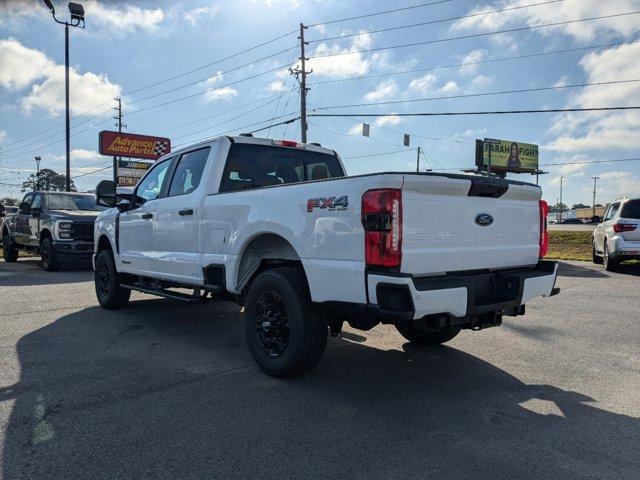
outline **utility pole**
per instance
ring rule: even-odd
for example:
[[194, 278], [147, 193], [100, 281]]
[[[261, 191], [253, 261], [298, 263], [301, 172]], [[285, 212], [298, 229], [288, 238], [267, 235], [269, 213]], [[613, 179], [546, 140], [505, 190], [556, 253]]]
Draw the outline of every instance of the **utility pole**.
[[560, 223], [562, 221], [563, 205], [562, 201], [563, 189], [563, 182], [564, 176], [561, 176], [560, 179], [560, 201], [559, 208], [560, 212], [559, 221]]
[[420, 162], [421, 148], [419, 145], [417, 148], [417, 158], [416, 171], [418, 174], [420, 170], [419, 168]]
[[592, 222], [595, 217], [596, 193], [597, 180], [601, 177], [594, 176], [593, 177], [589, 177], [594, 180], [593, 193], [592, 212]]
[[[118, 113], [113, 117], [116, 121], [115, 126], [118, 130], [118, 132], [122, 132], [122, 128], [127, 126], [122, 123], [122, 106], [120, 97], [117, 97], [113, 100], [117, 101], [118, 105], [113, 109]], [[117, 171], [118, 161], [121, 157], [113, 156], [113, 179], [117, 184], [118, 180]]]
[[304, 26], [303, 23], [300, 23], [300, 31], [299, 35], [301, 56], [299, 57], [301, 68], [291, 69], [290, 72], [297, 77], [300, 75], [300, 114], [301, 136], [301, 143], [307, 143], [307, 132], [308, 128], [307, 119], [307, 112], [306, 99], [309, 89], [306, 85], [306, 75], [310, 74], [314, 70], [306, 71], [306, 61], [309, 59], [305, 57], [305, 46], [309, 44], [309, 42], [305, 42], [304, 37], [304, 32], [308, 27]]
[[35, 159], [37, 168], [36, 173], [36, 177], [34, 187], [34, 191], [38, 191], [40, 190], [39, 186], [40, 178], [39, 180], [40, 165], [41, 157], [36, 155]]

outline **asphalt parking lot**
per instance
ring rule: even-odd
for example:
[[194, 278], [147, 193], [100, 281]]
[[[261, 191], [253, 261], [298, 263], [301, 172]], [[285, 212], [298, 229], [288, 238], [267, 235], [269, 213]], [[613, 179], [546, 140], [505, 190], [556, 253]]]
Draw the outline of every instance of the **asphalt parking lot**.
[[346, 331], [342, 338], [331, 338], [320, 366], [304, 377], [284, 382], [259, 373], [244, 345], [239, 308], [230, 302], [189, 306], [135, 294], [128, 308], [114, 312], [98, 308], [89, 269], [44, 273], [31, 258], [14, 264], [0, 263], [0, 474], [4, 479], [135, 478], [353, 478], [357, 479], [396, 478], [582, 478], [640, 478], [640, 322], [639, 267], [623, 267], [620, 273], [609, 273], [591, 264], [563, 263], [559, 280], [561, 295], [529, 302], [526, 317], [507, 318], [502, 327], [479, 332], [463, 332], [445, 347], [414, 348], [390, 327], [377, 327], [370, 332]]

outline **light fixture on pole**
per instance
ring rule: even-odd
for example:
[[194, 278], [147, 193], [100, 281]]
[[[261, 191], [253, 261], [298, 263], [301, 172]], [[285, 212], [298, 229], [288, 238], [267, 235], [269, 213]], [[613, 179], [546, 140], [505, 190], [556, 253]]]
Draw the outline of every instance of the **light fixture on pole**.
[[85, 28], [85, 14], [83, 6], [77, 3], [71, 2], [67, 5], [70, 13], [70, 21], [62, 21], [56, 18], [54, 6], [50, 0], [43, 0], [46, 7], [50, 10], [55, 21], [60, 24], [65, 26], [65, 96], [66, 118], [66, 191], [70, 191], [71, 180], [70, 163], [70, 120], [69, 97], [69, 26], [74, 27]]
[[38, 191], [40, 190], [40, 177], [39, 179], [40, 165], [41, 157], [36, 155], [35, 159], [37, 168], [36, 173], [36, 177], [34, 187], [35, 190]]

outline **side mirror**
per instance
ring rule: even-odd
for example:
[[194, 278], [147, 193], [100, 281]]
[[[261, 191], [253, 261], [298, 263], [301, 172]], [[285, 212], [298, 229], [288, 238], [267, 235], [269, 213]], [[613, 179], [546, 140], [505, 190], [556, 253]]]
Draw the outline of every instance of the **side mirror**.
[[19, 205], [19, 210], [20, 214], [27, 215], [31, 214], [30, 213], [30, 204], [26, 202], [24, 202]]
[[97, 185], [96, 190], [96, 204], [100, 206], [111, 207], [116, 207], [116, 182], [109, 180], [103, 180]]

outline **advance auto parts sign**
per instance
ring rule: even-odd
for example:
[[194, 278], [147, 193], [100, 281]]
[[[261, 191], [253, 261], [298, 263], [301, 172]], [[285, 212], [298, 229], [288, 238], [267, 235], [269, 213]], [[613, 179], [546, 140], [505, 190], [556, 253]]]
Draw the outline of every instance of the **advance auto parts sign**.
[[116, 156], [152, 160], [156, 160], [171, 151], [170, 139], [166, 138], [125, 133], [110, 131], [101, 131], [99, 135], [99, 151], [101, 155]]
[[118, 186], [124, 186], [128, 187], [132, 186], [136, 186], [140, 179], [153, 164], [154, 163], [126, 160], [119, 160], [117, 174], [118, 182]]
[[507, 140], [484, 139], [482, 158], [482, 166], [486, 169], [489, 163], [489, 152], [491, 149], [491, 169], [513, 172], [534, 172], [538, 170], [538, 164], [539, 158], [538, 145], [524, 143]]

